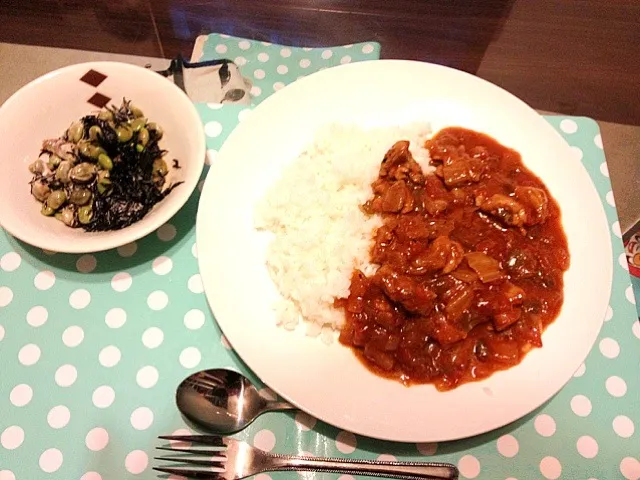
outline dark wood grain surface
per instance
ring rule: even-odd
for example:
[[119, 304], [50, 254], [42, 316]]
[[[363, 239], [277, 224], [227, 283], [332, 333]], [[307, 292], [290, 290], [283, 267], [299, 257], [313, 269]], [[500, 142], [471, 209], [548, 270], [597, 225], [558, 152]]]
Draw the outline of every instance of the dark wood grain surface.
[[189, 56], [195, 37], [204, 33], [216, 32], [296, 46], [328, 46], [372, 40], [382, 43], [382, 58], [405, 58], [439, 63], [474, 73], [507, 89], [538, 109], [591, 117], [612, 122], [640, 125], [640, 1], [602, 0], [284, 0], [217, 0], [213, 1], [167, 0], [96, 0], [92, 2], [76, 0], [0, 0], [0, 41], [171, 58], [179, 53]]

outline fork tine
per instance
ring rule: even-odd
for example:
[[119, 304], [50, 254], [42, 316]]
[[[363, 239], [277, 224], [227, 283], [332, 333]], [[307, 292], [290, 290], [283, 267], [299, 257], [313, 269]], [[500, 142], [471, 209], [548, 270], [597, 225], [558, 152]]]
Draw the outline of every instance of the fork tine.
[[169, 462], [180, 463], [203, 466], [207, 466], [215, 468], [224, 468], [224, 463], [220, 461], [216, 461], [215, 459], [201, 459], [191, 458], [184, 456], [186, 457], [155, 457], [155, 460], [165, 461]]
[[181, 476], [183, 477], [200, 480], [220, 480], [220, 475], [215, 472], [211, 472], [204, 470], [199, 470], [182, 468], [172, 467], [153, 467], [154, 470], [171, 475]]
[[168, 435], [166, 436], [159, 436], [158, 438], [165, 440], [195, 443], [208, 445], [222, 447], [226, 446], [226, 439], [220, 436], [212, 435]]
[[170, 451], [170, 452], [191, 454], [206, 455], [214, 456], [220, 458], [226, 458], [226, 455], [223, 450], [196, 449], [184, 448], [160, 447], [156, 447], [157, 450]]

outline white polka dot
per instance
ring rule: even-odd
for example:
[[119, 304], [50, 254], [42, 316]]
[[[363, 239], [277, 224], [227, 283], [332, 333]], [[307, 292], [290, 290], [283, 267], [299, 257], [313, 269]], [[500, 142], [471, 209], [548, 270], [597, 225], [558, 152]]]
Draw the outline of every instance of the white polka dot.
[[560, 128], [564, 133], [571, 134], [575, 133], [578, 129], [578, 125], [577, 124], [574, 120], [568, 119], [563, 119], [560, 123]]
[[77, 370], [74, 366], [69, 364], [61, 365], [56, 371], [55, 376], [55, 381], [59, 386], [63, 387], [67, 387], [72, 385], [76, 381], [77, 377]]
[[13, 450], [19, 447], [23, 443], [24, 439], [24, 432], [22, 428], [14, 425], [9, 427], [4, 430], [0, 436], [0, 443], [5, 449], [9, 450]]
[[505, 457], [509, 458], [514, 457], [518, 453], [519, 449], [519, 444], [516, 438], [511, 435], [502, 435], [497, 441], [497, 449], [499, 453]]
[[534, 428], [538, 434], [544, 437], [550, 437], [555, 433], [556, 429], [556, 424], [554, 418], [546, 414], [541, 414], [536, 417], [534, 423]]
[[382, 454], [378, 455], [377, 459], [378, 461], [387, 462], [392, 462], [397, 461], [397, 459], [394, 455], [384, 453], [386, 454]]
[[223, 127], [221, 123], [217, 121], [210, 121], [205, 124], [204, 130], [205, 129], [206, 136], [214, 138], [219, 136], [222, 132]]
[[[170, 440], [169, 442], [173, 448], [187, 448], [193, 444], [190, 442], [175, 440]], [[171, 436], [178, 436], [193, 435], [193, 432], [185, 428], [181, 428], [172, 432]]]
[[340, 431], [336, 437], [336, 448], [342, 453], [346, 454], [350, 454], [354, 452], [357, 444], [357, 440], [354, 434], [350, 432], [346, 431]]
[[212, 109], [213, 110], [217, 110], [222, 108], [224, 106], [220, 103], [207, 103], [208, 108]]
[[85, 289], [76, 289], [69, 297], [69, 304], [75, 309], [83, 309], [88, 306], [91, 300], [91, 296], [89, 292]]
[[205, 159], [205, 163], [208, 165], [212, 165], [214, 163], [218, 153], [215, 149], [208, 149], [206, 153]]
[[626, 457], [621, 461], [619, 469], [625, 479], [630, 480], [636, 480], [640, 479], [640, 462], [638, 459], [631, 457]]
[[578, 368], [574, 374], [573, 376], [577, 378], [583, 376], [586, 370], [586, 367], [584, 363], [582, 363]]
[[115, 393], [114, 389], [110, 386], [106, 385], [102, 385], [94, 390], [92, 397], [92, 401], [94, 405], [98, 408], [107, 408], [114, 402], [115, 398]]
[[126, 312], [121, 308], [113, 308], [109, 310], [105, 316], [105, 322], [109, 328], [119, 328], [123, 326], [126, 322], [127, 316]]
[[164, 256], [160, 256], [155, 259], [152, 264], [152, 271], [158, 275], [166, 275], [172, 270], [173, 264], [172, 260], [168, 257]]
[[247, 50], [251, 47], [251, 43], [247, 40], [242, 40], [238, 43], [238, 47], [242, 50]]
[[175, 226], [169, 223], [163, 225], [158, 229], [157, 234], [158, 238], [162, 241], [167, 242], [173, 240], [177, 233]]
[[291, 50], [288, 48], [282, 48], [280, 51], [280, 55], [285, 58], [287, 58], [291, 56]]
[[201, 359], [201, 354], [199, 350], [195, 347], [187, 347], [180, 353], [179, 357], [179, 361], [181, 365], [185, 368], [194, 368], [200, 363]]
[[263, 62], [263, 63], [268, 61], [269, 60], [269, 56], [267, 53], [261, 52], [257, 57], [258, 61]]
[[623, 270], [628, 271], [629, 271], [629, 266], [627, 257], [625, 253], [622, 253], [619, 255], [618, 262]]
[[34, 281], [34, 286], [39, 290], [47, 290], [54, 286], [56, 280], [55, 275], [52, 271], [45, 270], [40, 272], [35, 276]]
[[262, 92], [261, 88], [255, 85], [253, 86], [252, 86], [250, 90], [250, 94], [255, 97], [256, 96], [260, 96]]
[[5, 335], [5, 330], [3, 326], [1, 324], [0, 327], [0, 341], [2, 341]]
[[139, 430], [145, 430], [149, 428], [153, 422], [154, 416], [152, 411], [147, 407], [139, 407], [133, 411], [130, 417], [130, 422], [134, 429]]
[[576, 160], [581, 161], [584, 155], [582, 149], [576, 146], [571, 146], [570, 149], [573, 155]]
[[[239, 56], [234, 59], [234, 63], [238, 66], [240, 67], [245, 65], [247, 64], [247, 60], [245, 57]], [[220, 106], [222, 106], [221, 104]]]
[[61, 466], [63, 462], [63, 456], [61, 451], [55, 448], [51, 448], [44, 451], [41, 455], [39, 459], [39, 465], [42, 470], [47, 473], [52, 473], [58, 470]]
[[47, 418], [47, 422], [51, 428], [58, 429], [65, 427], [69, 422], [71, 414], [69, 410], [65, 405], [59, 405], [52, 408], [48, 413]]
[[99, 361], [102, 366], [109, 368], [115, 366], [120, 361], [121, 357], [121, 351], [115, 346], [111, 345], [102, 349], [99, 354]]
[[0, 268], [5, 271], [10, 272], [14, 271], [18, 269], [21, 263], [21, 256], [16, 252], [10, 252], [3, 255], [0, 259]]
[[84, 337], [84, 332], [82, 328], [78, 326], [70, 326], [63, 332], [62, 339], [63, 343], [68, 347], [72, 348], [78, 346], [83, 341]]
[[260, 473], [254, 477], [254, 480], [272, 480], [272, 477], [269, 475], [265, 473]]
[[274, 447], [276, 443], [276, 438], [273, 432], [269, 430], [263, 429], [256, 433], [253, 439], [253, 444], [255, 447], [265, 451], [271, 451]]
[[10, 393], [10, 400], [12, 404], [17, 407], [22, 407], [28, 404], [31, 400], [33, 396], [33, 390], [29, 385], [25, 384], [19, 384], [14, 387]]
[[256, 69], [254, 72], [254, 77], [257, 79], [264, 79], [266, 74], [265, 74], [264, 70], [260, 69]]
[[230, 350], [232, 350], [232, 347], [228, 341], [228, 340], [225, 335], [221, 335], [221, 343], [225, 349]]
[[351, 62], [351, 57], [349, 55], [345, 55], [347, 56], [343, 56], [340, 60], [341, 65], [342, 64], [346, 64]]
[[620, 221], [616, 221], [612, 224], [611, 229], [612, 231], [615, 236], [619, 238], [622, 238], [621, 228], [619, 222]]
[[367, 44], [362, 47], [362, 52], [365, 54], [369, 54], [373, 52], [374, 50], [374, 46], [370, 44]]
[[203, 292], [203, 286], [200, 274], [196, 274], [192, 276], [191, 276], [188, 281], [188, 287], [190, 291], [194, 293], [199, 294]]
[[285, 84], [282, 82], [275, 82], [273, 85], [274, 90], [277, 91], [283, 88], [284, 88]]
[[615, 433], [619, 436], [623, 438], [628, 438], [632, 436], [635, 429], [633, 421], [628, 417], [624, 415], [619, 415], [614, 418], [612, 423], [613, 429]]
[[0, 470], [0, 480], [16, 480], [16, 478], [12, 471], [8, 470]]
[[0, 307], [4, 307], [10, 304], [13, 298], [13, 292], [9, 287], [3, 286], [1, 287], [0, 288]]
[[136, 450], [131, 452], [126, 456], [125, 461], [125, 467], [128, 472], [134, 474], [140, 474], [147, 468], [148, 464], [148, 456], [144, 451], [140, 450]]
[[185, 315], [183, 320], [186, 327], [191, 330], [196, 330], [200, 328], [204, 325], [205, 319], [205, 315], [201, 310], [197, 309], [190, 309]]
[[136, 242], [133, 242], [126, 244], [117, 248], [117, 251], [120, 256], [125, 258], [133, 256], [137, 250], [137, 246]]
[[608, 166], [606, 162], [602, 162], [600, 166], [600, 170], [601, 174], [605, 176], [605, 177], [609, 177], [609, 173]]
[[460, 459], [458, 463], [458, 467], [460, 474], [466, 478], [472, 479], [478, 476], [480, 472], [480, 464], [476, 457], [472, 455], [465, 455]]
[[251, 114], [252, 110], [248, 108], [239, 112], [238, 117], [238, 121], [241, 122], [247, 119], [250, 114]]
[[419, 453], [425, 456], [431, 456], [435, 454], [437, 450], [437, 443], [417, 443], [416, 446]]
[[348, 45], [344, 45], [343, 48], [352, 48], [353, 46], [353, 44], [346, 44]]
[[28, 312], [26, 317], [27, 323], [33, 327], [39, 327], [43, 325], [47, 321], [48, 317], [48, 312], [46, 308], [42, 306], [33, 306]]
[[147, 301], [148, 306], [153, 310], [158, 311], [163, 309], [167, 306], [169, 299], [167, 295], [164, 291], [158, 290], [153, 292], [148, 296]]
[[299, 65], [302, 68], [307, 68], [311, 65], [311, 61], [310, 60], [305, 58], [300, 60]]
[[611, 376], [606, 380], [605, 384], [606, 388], [610, 395], [614, 397], [621, 397], [625, 395], [627, 390], [627, 385], [625, 381], [621, 378], [617, 376]]
[[628, 301], [635, 306], [636, 302], [635, 296], [632, 286], [628, 286], [625, 291], [625, 296]]
[[96, 268], [97, 264], [97, 260], [95, 256], [87, 254], [88, 255], [81, 255], [76, 262], [76, 269], [81, 273], [90, 273]]
[[603, 143], [602, 139], [601, 134], [597, 134], [594, 138], [594, 143], [598, 148], [603, 149]]
[[577, 441], [576, 446], [579, 453], [582, 457], [590, 459], [593, 458], [597, 455], [598, 451], [598, 444], [596, 440], [590, 436], [586, 435], [580, 437]]
[[191, 252], [194, 258], [198, 259], [198, 254], [197, 245], [198, 244], [194, 243], [191, 248]]
[[327, 50], [329, 49], [325, 50], [321, 53], [321, 57], [326, 60], [331, 58], [333, 54], [332, 50]]
[[276, 69], [277, 73], [280, 74], [286, 74], [288, 71], [288, 67], [285, 65], [278, 65]]
[[147, 348], [151, 349], [156, 348], [161, 345], [164, 339], [164, 333], [160, 328], [156, 327], [150, 327], [143, 333], [142, 338], [142, 342]]
[[159, 376], [158, 370], [153, 366], [145, 366], [140, 369], [137, 373], [136, 378], [136, 383], [142, 388], [148, 389], [156, 385], [158, 380]]
[[226, 45], [222, 44], [218, 44], [217, 46], [216, 44], [215, 51], [218, 53], [223, 54], [227, 52], [228, 48]]
[[26, 344], [19, 350], [18, 357], [19, 360], [22, 365], [29, 366], [34, 365], [39, 359], [41, 355], [40, 349], [37, 345], [33, 344]]
[[634, 320], [632, 327], [632, 331], [635, 336], [639, 339], [640, 339], [640, 321], [636, 321]]
[[591, 401], [586, 396], [582, 395], [575, 395], [571, 400], [570, 405], [573, 412], [577, 415], [581, 417], [586, 417], [591, 413], [592, 407]]
[[127, 290], [131, 287], [132, 283], [132, 278], [130, 274], [126, 272], [120, 272], [113, 276], [111, 283], [111, 287], [117, 292], [123, 292]]
[[102, 480], [102, 478], [100, 474], [94, 471], [89, 471], [91, 472], [86, 472], [81, 478], [80, 480]]
[[613, 317], [613, 310], [611, 306], [609, 304], [608, 306], [605, 315], [605, 322], [606, 322], [610, 321]]
[[616, 340], [608, 337], [601, 340], [599, 344], [599, 348], [602, 355], [610, 359], [616, 358], [620, 354], [620, 349], [619, 345]]
[[614, 207], [616, 206], [615, 202], [615, 198], [613, 193], [612, 191], [608, 191], [605, 197], [607, 202], [610, 206]]
[[308, 431], [314, 428], [316, 424], [317, 420], [312, 416], [304, 412], [298, 412], [295, 417], [295, 422], [298, 428], [302, 431]]
[[555, 480], [559, 478], [561, 474], [562, 468], [561, 463], [554, 457], [548, 456], [543, 458], [539, 465], [540, 471], [545, 478], [549, 480]]

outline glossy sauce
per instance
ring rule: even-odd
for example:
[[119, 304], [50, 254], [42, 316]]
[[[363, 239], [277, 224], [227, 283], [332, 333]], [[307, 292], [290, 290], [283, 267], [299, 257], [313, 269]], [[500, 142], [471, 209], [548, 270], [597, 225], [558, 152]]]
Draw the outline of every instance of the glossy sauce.
[[382, 215], [384, 224], [377, 230], [370, 261], [381, 266], [373, 276], [367, 278], [361, 271], [353, 271], [349, 298], [336, 301], [336, 305], [344, 309], [346, 320], [339, 341], [352, 348], [364, 364], [376, 374], [397, 379], [408, 385], [432, 383], [440, 390], [452, 389], [463, 383], [489, 377], [493, 372], [517, 365], [531, 348], [542, 347], [542, 332], [557, 317], [563, 302], [563, 274], [569, 265], [569, 253], [558, 206], [543, 183], [523, 165], [519, 154], [481, 133], [456, 127], [442, 130], [426, 143], [436, 172], [425, 175], [408, 150], [408, 142], [398, 141], [386, 155], [381, 165], [379, 177], [372, 185], [373, 197], [362, 207], [366, 213]]

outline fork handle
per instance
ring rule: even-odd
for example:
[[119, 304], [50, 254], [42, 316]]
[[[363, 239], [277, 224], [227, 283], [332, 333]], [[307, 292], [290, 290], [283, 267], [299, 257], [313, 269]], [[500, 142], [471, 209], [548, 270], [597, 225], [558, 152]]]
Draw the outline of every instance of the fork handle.
[[459, 473], [457, 468], [451, 464], [431, 462], [398, 462], [394, 461], [348, 460], [340, 458], [318, 458], [272, 454], [270, 462], [266, 462], [263, 466], [266, 471], [280, 471], [284, 470], [324, 472], [342, 474], [360, 475], [395, 478], [406, 480], [426, 479], [431, 480], [457, 480]]

